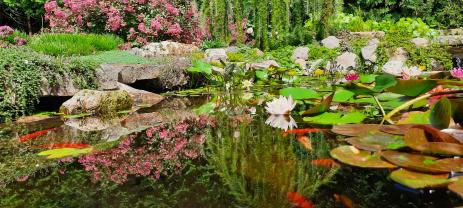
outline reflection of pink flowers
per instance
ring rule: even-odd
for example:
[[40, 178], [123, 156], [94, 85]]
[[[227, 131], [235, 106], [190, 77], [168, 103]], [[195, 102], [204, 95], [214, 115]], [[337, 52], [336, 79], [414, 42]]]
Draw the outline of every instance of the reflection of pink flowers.
[[162, 176], [180, 172], [186, 166], [186, 161], [197, 158], [202, 155], [202, 150], [206, 137], [202, 133], [207, 128], [211, 127], [212, 122], [211, 119], [203, 117], [196, 119], [191, 119], [172, 125], [163, 125], [150, 128], [143, 135], [139, 137], [132, 135], [122, 141], [117, 148], [98, 152], [83, 156], [78, 160], [84, 167], [85, 170], [91, 172], [93, 181], [108, 180], [120, 184], [126, 182], [130, 176], [143, 176], [158, 179]]
[[451, 75], [454, 77], [459, 79], [463, 79], [463, 68], [455, 68], [451, 71]]
[[350, 73], [346, 75], [345, 78], [347, 81], [355, 81], [360, 79], [358, 78], [360, 78], [358, 74], [354, 73]]

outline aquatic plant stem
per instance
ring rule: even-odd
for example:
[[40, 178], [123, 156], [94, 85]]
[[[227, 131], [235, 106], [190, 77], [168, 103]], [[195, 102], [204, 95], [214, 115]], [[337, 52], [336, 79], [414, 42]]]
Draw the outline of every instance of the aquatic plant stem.
[[391, 119], [393, 116], [402, 110], [403, 110], [416, 103], [425, 99], [427, 99], [434, 96], [445, 95], [454, 94], [463, 93], [463, 90], [457, 90], [459, 91], [442, 92], [429, 94], [425, 94], [421, 96], [411, 100], [407, 102], [396, 108], [387, 114], [383, 119], [381, 123], [382, 123], [383, 125], [384, 121], [388, 121], [389, 123], [394, 124]]
[[384, 109], [380, 103], [376, 96], [372, 95], [373, 98], [380, 109], [384, 119], [385, 116], [386, 118], [386, 114]]

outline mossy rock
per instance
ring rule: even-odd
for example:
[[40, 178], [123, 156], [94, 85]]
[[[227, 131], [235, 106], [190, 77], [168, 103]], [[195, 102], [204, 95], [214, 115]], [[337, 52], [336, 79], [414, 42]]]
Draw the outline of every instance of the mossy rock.
[[122, 111], [130, 109], [132, 107], [133, 101], [129, 93], [123, 90], [109, 91], [82, 90], [69, 100], [64, 103], [63, 104], [60, 109], [60, 112], [67, 115], [84, 114], [110, 115]]

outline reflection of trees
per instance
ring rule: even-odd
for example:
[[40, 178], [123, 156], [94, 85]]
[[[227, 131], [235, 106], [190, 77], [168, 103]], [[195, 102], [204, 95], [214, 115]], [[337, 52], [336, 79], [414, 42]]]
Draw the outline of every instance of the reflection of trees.
[[237, 122], [219, 115], [217, 126], [222, 127], [215, 130], [208, 141], [209, 151], [207, 157], [210, 163], [214, 167], [237, 201], [244, 206], [259, 207], [282, 207], [289, 206], [286, 197], [287, 192], [295, 191], [309, 197], [313, 195], [321, 185], [329, 182], [336, 171], [318, 168], [311, 165], [310, 161], [314, 159], [327, 156], [329, 148], [322, 135], [315, 135], [310, 138], [314, 141], [314, 149], [312, 153], [308, 153], [291, 137], [282, 137], [280, 131], [265, 125], [263, 117], [256, 117], [253, 123], [248, 124], [244, 123], [236, 128], [229, 127]]

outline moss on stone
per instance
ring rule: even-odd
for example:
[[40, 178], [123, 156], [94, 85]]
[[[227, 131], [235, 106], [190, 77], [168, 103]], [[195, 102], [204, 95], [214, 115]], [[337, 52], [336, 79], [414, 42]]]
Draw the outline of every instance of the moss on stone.
[[101, 104], [97, 112], [98, 114], [107, 115], [116, 114], [117, 112], [130, 109], [132, 107], [133, 101], [130, 95], [127, 91], [112, 91], [107, 93], [102, 97]]

